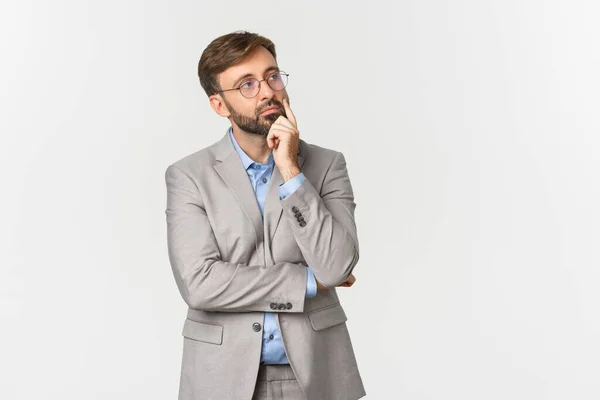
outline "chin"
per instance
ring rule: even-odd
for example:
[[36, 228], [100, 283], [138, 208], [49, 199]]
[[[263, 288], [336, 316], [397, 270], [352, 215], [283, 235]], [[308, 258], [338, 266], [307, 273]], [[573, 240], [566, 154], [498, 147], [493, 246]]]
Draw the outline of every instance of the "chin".
[[262, 119], [270, 122], [271, 125], [273, 123], [283, 114], [277, 113], [267, 115], [259, 117], [262, 118]]

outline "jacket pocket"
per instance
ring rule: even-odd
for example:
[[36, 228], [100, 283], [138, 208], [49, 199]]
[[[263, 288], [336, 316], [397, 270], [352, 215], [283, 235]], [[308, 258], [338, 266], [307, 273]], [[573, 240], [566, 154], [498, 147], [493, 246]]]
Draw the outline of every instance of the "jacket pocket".
[[215, 344], [220, 345], [222, 344], [223, 331], [223, 327], [220, 325], [191, 320], [192, 319], [187, 318], [184, 323], [182, 334], [185, 337], [193, 340]]
[[319, 331], [342, 323], [347, 321], [347, 317], [340, 303], [335, 303], [335, 304], [319, 309], [309, 312], [308, 317], [314, 330]]

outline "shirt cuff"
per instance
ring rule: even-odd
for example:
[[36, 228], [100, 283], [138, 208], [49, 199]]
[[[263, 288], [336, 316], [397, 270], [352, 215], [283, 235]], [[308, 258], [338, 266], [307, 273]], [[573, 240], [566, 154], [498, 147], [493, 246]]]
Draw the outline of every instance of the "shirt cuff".
[[301, 186], [305, 179], [304, 175], [301, 171], [301, 173], [284, 183], [279, 186], [279, 195], [281, 201], [286, 197], [292, 194]]
[[310, 267], [307, 267], [308, 272], [307, 279], [307, 283], [306, 298], [311, 298], [316, 296], [317, 292], [317, 286], [313, 271]]

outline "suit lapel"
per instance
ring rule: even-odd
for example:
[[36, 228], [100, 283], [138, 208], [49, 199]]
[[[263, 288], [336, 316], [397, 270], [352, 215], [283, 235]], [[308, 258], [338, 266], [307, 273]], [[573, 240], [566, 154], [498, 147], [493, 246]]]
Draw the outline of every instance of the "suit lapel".
[[[283, 211], [279, 197], [279, 186], [283, 183], [283, 179], [277, 166], [275, 164], [265, 202], [264, 215], [264, 223], [255, 194], [243, 165], [231, 142], [227, 132], [222, 139], [215, 146], [215, 157], [217, 162], [213, 167], [233, 193], [236, 199], [254, 227], [256, 238], [256, 245], [259, 249], [259, 243], [264, 241], [266, 245], [265, 252], [270, 254], [270, 245], [279, 224]], [[301, 139], [299, 146], [298, 157], [298, 163], [301, 170], [305, 161], [304, 152], [304, 144]]]
[[244, 212], [252, 223], [255, 231], [256, 243], [257, 249], [259, 244], [263, 239], [263, 224], [261, 212], [255, 194], [243, 165], [231, 142], [227, 132], [222, 140], [217, 143], [215, 156], [218, 162], [213, 167], [233, 193]]

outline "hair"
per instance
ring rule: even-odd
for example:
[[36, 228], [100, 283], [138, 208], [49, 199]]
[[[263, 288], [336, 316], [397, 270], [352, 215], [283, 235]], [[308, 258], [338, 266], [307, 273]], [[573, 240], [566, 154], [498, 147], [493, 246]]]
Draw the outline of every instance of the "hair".
[[237, 31], [216, 38], [206, 47], [201, 56], [198, 65], [198, 74], [201, 86], [209, 97], [222, 89], [218, 80], [217, 75], [229, 68], [240, 63], [251, 53], [260, 46], [265, 47], [273, 56], [276, 59], [275, 45], [271, 40], [258, 34], [245, 31]]

